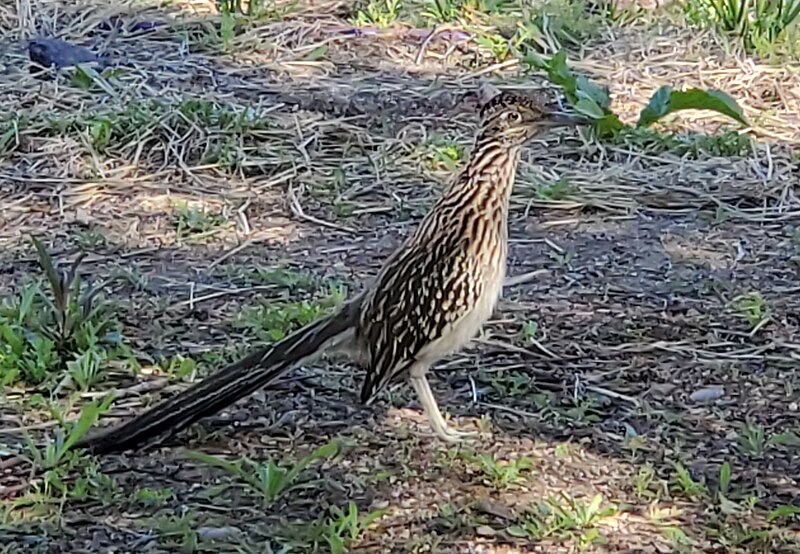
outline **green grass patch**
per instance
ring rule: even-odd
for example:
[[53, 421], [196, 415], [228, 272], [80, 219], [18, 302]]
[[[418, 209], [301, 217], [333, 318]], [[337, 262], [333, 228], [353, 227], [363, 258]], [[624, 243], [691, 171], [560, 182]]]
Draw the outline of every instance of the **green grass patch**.
[[102, 298], [102, 289], [117, 278], [112, 278], [95, 285], [85, 285], [78, 272], [83, 255], [79, 256], [67, 269], [58, 270], [43, 244], [34, 238], [34, 242], [49, 291], [43, 286], [42, 279], [25, 285], [18, 297], [4, 300], [0, 308], [0, 385], [5, 386], [17, 383], [29, 386], [52, 386], [58, 384], [60, 388], [70, 384], [82, 390], [90, 389], [102, 380], [104, 369], [110, 361], [123, 359], [133, 362], [132, 352], [125, 343], [120, 322], [114, 316], [113, 306]]

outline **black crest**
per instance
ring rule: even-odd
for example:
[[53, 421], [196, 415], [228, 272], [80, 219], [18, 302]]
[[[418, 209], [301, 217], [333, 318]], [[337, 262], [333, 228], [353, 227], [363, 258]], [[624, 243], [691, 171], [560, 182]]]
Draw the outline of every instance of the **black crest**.
[[524, 107], [536, 112], [543, 112], [546, 106], [546, 101], [543, 97], [524, 95], [504, 91], [494, 96], [481, 107], [480, 114], [481, 118], [484, 118], [491, 114], [504, 109], [515, 106]]

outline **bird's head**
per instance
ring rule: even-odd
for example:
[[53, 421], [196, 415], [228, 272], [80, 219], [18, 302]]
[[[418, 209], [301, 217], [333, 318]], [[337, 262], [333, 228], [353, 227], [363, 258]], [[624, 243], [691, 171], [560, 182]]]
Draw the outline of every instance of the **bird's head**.
[[493, 88], [484, 87], [481, 91], [481, 96], [484, 100], [480, 110], [482, 134], [501, 141], [509, 147], [520, 146], [535, 135], [547, 128], [573, 126], [589, 123], [589, 119], [576, 115], [565, 114], [548, 105], [545, 98], [520, 95], [508, 92], [500, 92]]

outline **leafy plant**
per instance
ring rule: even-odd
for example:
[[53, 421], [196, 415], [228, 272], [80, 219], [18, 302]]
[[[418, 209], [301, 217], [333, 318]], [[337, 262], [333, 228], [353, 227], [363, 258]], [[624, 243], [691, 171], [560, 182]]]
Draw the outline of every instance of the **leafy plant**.
[[754, 457], [758, 457], [762, 456], [770, 445], [763, 427], [749, 422], [740, 423], [737, 433], [737, 443], [740, 450], [744, 453]]
[[82, 407], [77, 421], [70, 425], [67, 432], [59, 427], [52, 438], [43, 449], [37, 448], [30, 438], [26, 436], [31, 457], [37, 467], [43, 469], [53, 468], [61, 463], [74, 444], [88, 432], [101, 415], [107, 411], [115, 395], [107, 395], [100, 404], [93, 402], [87, 403]]
[[426, 8], [422, 12], [423, 16], [440, 23], [455, 21], [460, 17], [463, 0], [428, 0]]
[[[106, 501], [115, 489], [116, 482], [100, 472], [97, 466], [72, 449], [76, 442], [89, 431], [102, 413], [106, 412], [113, 399], [113, 395], [107, 395], [100, 404], [93, 402], [83, 405], [77, 421], [67, 425], [62, 423], [48, 439], [44, 447], [39, 447], [26, 431], [23, 435], [27, 444], [26, 453], [18, 458], [29, 461], [32, 465], [34, 478], [29, 481], [25, 490], [19, 497], [5, 507], [5, 517], [9, 517], [12, 512], [20, 509], [34, 508], [46, 514], [59, 509], [67, 498], [82, 499], [92, 493]], [[62, 422], [65, 418], [63, 413], [58, 413], [58, 420]]]
[[510, 461], [505, 461], [497, 460], [489, 454], [484, 454], [476, 455], [464, 453], [464, 458], [477, 465], [493, 486], [501, 489], [507, 487], [518, 480], [524, 472], [532, 469], [533, 465], [530, 459], [525, 457]]
[[158, 364], [161, 370], [168, 376], [173, 379], [181, 380], [189, 376], [195, 372], [197, 368], [196, 362], [192, 359], [179, 354], [169, 359], [161, 359]]
[[[357, 539], [379, 518], [384, 514], [386, 510], [377, 510], [361, 516], [356, 503], [349, 500], [346, 511], [334, 505], [328, 509], [328, 514], [316, 521], [309, 523], [289, 524], [276, 529], [275, 537], [281, 549], [274, 552], [328, 552], [332, 554], [347, 554], [350, 550], [350, 544]], [[249, 552], [263, 552], [263, 548], [246, 551]], [[328, 546], [326, 550], [323, 545]]]
[[317, 301], [304, 301], [282, 304], [260, 304], [254, 307], [248, 308], [238, 314], [234, 323], [237, 327], [251, 329], [260, 337], [272, 341], [280, 340], [292, 331], [316, 320], [328, 313], [332, 308], [339, 305], [345, 299], [345, 293], [341, 287], [336, 287], [328, 298]]
[[[614, 136], [625, 130], [629, 129], [610, 108], [610, 96], [607, 87], [601, 87], [581, 75], [577, 75], [568, 67], [565, 51], [560, 51], [546, 60], [531, 52], [522, 60], [530, 65], [546, 72], [549, 79], [563, 90], [566, 100], [578, 112], [593, 120], [595, 128], [601, 136]], [[681, 110], [693, 109], [708, 110], [723, 114], [744, 125], [748, 125], [742, 110], [733, 98], [721, 91], [693, 89], [685, 91], [674, 91], [670, 86], [663, 86], [655, 93], [641, 113], [635, 128], [641, 128], [649, 126], [671, 113]]]
[[503, 62], [511, 53], [511, 46], [508, 40], [501, 35], [497, 34], [485, 33], [478, 35], [475, 39], [476, 43], [490, 52], [495, 62]]
[[17, 302], [4, 302], [0, 312], [0, 384], [7, 385], [21, 378], [26, 384], [39, 385], [52, 376], [53, 370], [67, 369], [66, 374], [86, 390], [99, 380], [104, 363], [110, 358], [128, 353], [123, 344], [119, 323], [113, 318], [109, 305], [100, 299], [100, 293], [115, 277], [110, 278], [93, 287], [83, 285], [78, 274], [78, 268], [84, 256], [80, 255], [66, 270], [58, 271], [51, 257], [40, 241], [33, 236], [33, 242], [38, 254], [39, 261], [51, 290], [51, 295], [46, 295], [38, 283], [25, 285]]
[[359, 10], [355, 20], [356, 24], [362, 26], [372, 25], [381, 28], [385, 28], [389, 27], [398, 19], [402, 5], [402, 0], [371, 0], [365, 10]]
[[277, 15], [277, 13], [274, 0], [248, 0], [246, 3], [241, 0], [218, 0], [218, 7], [220, 12], [224, 14], [240, 14], [250, 18], [258, 18], [271, 17]]
[[108, 313], [107, 306], [95, 300], [104, 287], [115, 279], [112, 278], [93, 288], [83, 289], [77, 269], [85, 256], [82, 252], [66, 271], [57, 272], [50, 256], [43, 244], [36, 238], [32, 237], [40, 262], [52, 290], [52, 298], [42, 297], [53, 316], [54, 328], [44, 326], [39, 330], [53, 341], [58, 352], [62, 352], [87, 346], [84, 331], [87, 325], [96, 322], [92, 335], [96, 336], [100, 333], [109, 332], [104, 338], [118, 343], [118, 337]]
[[539, 539], [552, 536], [563, 537], [573, 535], [577, 532], [582, 545], [588, 545], [601, 539], [599, 532], [595, 527], [602, 519], [612, 516], [617, 513], [618, 509], [614, 504], [602, 509], [603, 499], [602, 495], [595, 495], [587, 505], [561, 492], [561, 499], [552, 498], [539, 504], [524, 514], [520, 522], [510, 527], [507, 531], [513, 536]]
[[565, 47], [580, 47], [593, 32], [601, 21], [601, 17], [590, 13], [585, 2], [578, 0], [546, 0], [533, 6], [531, 11], [518, 22], [518, 29], [511, 42], [517, 53], [534, 53], [553, 54]]
[[675, 482], [684, 494], [689, 497], [701, 497], [706, 495], [707, 490], [704, 484], [694, 481], [689, 471], [680, 463], [672, 463], [675, 470]]
[[456, 170], [458, 162], [462, 159], [464, 154], [463, 146], [443, 140], [434, 139], [426, 147], [426, 158], [431, 168], [435, 171], [442, 169], [452, 172]]
[[185, 201], [178, 204], [175, 211], [173, 222], [178, 236], [183, 237], [187, 235], [207, 233], [212, 230], [223, 225], [225, 221], [221, 215], [209, 213], [206, 209], [191, 207]]
[[262, 283], [286, 287], [295, 290], [307, 290], [312, 288], [317, 282], [316, 277], [312, 274], [303, 273], [288, 267], [272, 267], [266, 268], [258, 266], [252, 270], [256, 280]]
[[575, 191], [574, 185], [570, 182], [568, 178], [562, 176], [553, 182], [536, 188], [535, 193], [538, 198], [542, 200], [557, 201], [562, 200]]
[[742, 317], [746, 319], [751, 328], [755, 328], [763, 321], [766, 316], [766, 311], [765, 302], [762, 296], [758, 293], [748, 294], [737, 299], [736, 305]]
[[141, 489], [137, 489], [132, 496], [132, 500], [136, 503], [147, 508], [152, 508], [159, 507], [163, 505], [174, 497], [172, 490], [168, 488], [154, 489], [147, 487]]
[[769, 513], [767, 518], [770, 522], [778, 519], [787, 518], [791, 518], [796, 516], [800, 516], [800, 506], [789, 505], [785, 505], [774, 509]]
[[5, 116], [0, 122], [0, 154], [6, 154], [16, 149], [19, 145], [19, 137], [21, 129], [28, 125], [28, 118], [19, 114], [15, 114], [11, 116]]
[[689, 16], [695, 23], [714, 26], [726, 33], [739, 38], [745, 48], [750, 51], [774, 44], [780, 40], [790, 28], [794, 26], [800, 16], [800, 0], [697, 0], [686, 4], [686, 9]]
[[349, 500], [347, 513], [335, 506], [330, 507], [331, 516], [325, 521], [323, 536], [332, 554], [345, 554], [349, 552], [347, 545], [352, 541], [357, 540], [360, 536], [373, 522], [384, 514], [384, 510], [374, 511], [359, 519], [357, 504]]
[[[503, 370], [493, 374], [491, 381], [491, 385], [501, 396], [522, 397], [530, 395], [533, 389], [534, 379], [528, 374], [520, 372], [507, 370]], [[537, 407], [540, 407], [537, 403]]]
[[668, 86], [663, 86], [657, 90], [641, 113], [637, 125], [641, 127], [650, 125], [667, 115], [676, 111], [690, 109], [701, 109], [714, 111], [729, 117], [744, 125], [748, 125], [741, 109], [733, 98], [723, 92], [716, 90], [710, 90], [706, 91], [695, 88], [684, 91], [674, 91]]
[[188, 453], [189, 458], [218, 467], [240, 480], [253, 492], [259, 495], [265, 503], [270, 504], [274, 502], [286, 492], [298, 485], [297, 480], [301, 473], [311, 464], [316, 461], [334, 456], [340, 450], [337, 442], [333, 440], [318, 448], [291, 466], [280, 466], [271, 461], [265, 464], [261, 464], [245, 458], [232, 462], [201, 452], [193, 451]]

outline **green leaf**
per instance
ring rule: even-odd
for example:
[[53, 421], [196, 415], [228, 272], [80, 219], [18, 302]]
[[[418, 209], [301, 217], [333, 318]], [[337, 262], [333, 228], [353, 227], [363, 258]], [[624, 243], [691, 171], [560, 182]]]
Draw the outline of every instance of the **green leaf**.
[[312, 61], [317, 60], [323, 58], [326, 54], [328, 49], [327, 45], [324, 44], [319, 46], [307, 54], [304, 59], [308, 61]]
[[66, 451], [70, 449], [72, 445], [88, 432], [97, 420], [99, 416], [107, 410], [113, 400], [114, 394], [105, 397], [99, 406], [94, 402], [87, 403], [81, 410], [78, 420], [72, 427], [67, 438], [62, 447], [58, 458], [60, 459]]
[[590, 505], [587, 510], [587, 514], [591, 517], [597, 512], [601, 504], [603, 499], [602, 495], [597, 494], [593, 499]]
[[187, 457], [199, 462], [218, 467], [223, 470], [234, 476], [244, 477], [246, 475], [238, 464], [230, 462], [221, 458], [198, 451], [187, 451], [186, 453]]
[[711, 110], [727, 116], [745, 125], [749, 125], [745, 118], [741, 108], [732, 97], [722, 91], [714, 90], [704, 90], [693, 88], [686, 91], [674, 91], [668, 86], [663, 86], [653, 95], [645, 108], [641, 112], [637, 127], [647, 126], [657, 121], [670, 113], [680, 110], [692, 109]]
[[583, 97], [591, 99], [596, 103], [604, 110], [608, 109], [610, 105], [610, 97], [608, 89], [600, 86], [591, 81], [586, 76], [578, 76], [576, 80], [577, 93], [579, 97]]
[[49, 253], [42, 243], [34, 236], [30, 236], [31, 240], [36, 248], [38, 254], [41, 267], [43, 268], [53, 290], [54, 297], [60, 310], [64, 308], [62, 303], [65, 292], [62, 287], [61, 280], [58, 275]]
[[720, 488], [723, 491], [727, 491], [730, 483], [731, 476], [731, 472], [729, 463], [725, 462], [721, 467], [719, 472]]
[[739, 506], [735, 503], [729, 500], [721, 493], [719, 493], [718, 497], [720, 507], [720, 511], [724, 514], [729, 515], [733, 515], [739, 513]]
[[77, 66], [75, 73], [71, 80], [73, 85], [84, 90], [91, 90], [95, 82], [94, 78], [90, 74], [85, 66]]
[[288, 472], [288, 481], [293, 482], [294, 480], [309, 464], [318, 459], [331, 457], [337, 453], [339, 446], [338, 442], [335, 440], [331, 440], [297, 462], [293, 468]]
[[625, 126], [619, 119], [617, 115], [612, 113], [608, 113], [601, 119], [596, 121], [595, 125], [599, 135], [603, 136], [612, 135], [623, 129]]
[[790, 431], [788, 432], [772, 436], [769, 443], [785, 446], [800, 447], [800, 435]]
[[548, 78], [555, 84], [562, 87], [568, 100], [572, 103], [578, 102], [577, 93], [577, 79], [567, 65], [566, 60], [566, 54], [563, 50], [559, 50], [550, 60], [547, 68]]
[[520, 525], [512, 525], [505, 530], [510, 536], [518, 538], [525, 538], [529, 536], [528, 532]]
[[785, 505], [777, 508], [770, 512], [767, 518], [770, 522], [776, 519], [796, 515], [800, 515], [800, 506]]
[[598, 120], [602, 119], [605, 115], [603, 110], [593, 99], [587, 98], [581, 98], [574, 106], [575, 110], [593, 119]]

